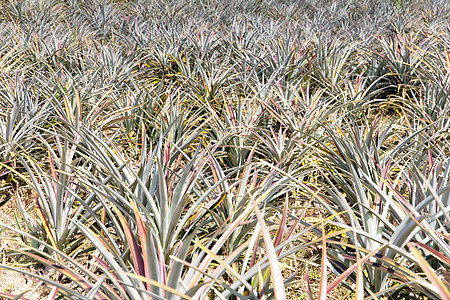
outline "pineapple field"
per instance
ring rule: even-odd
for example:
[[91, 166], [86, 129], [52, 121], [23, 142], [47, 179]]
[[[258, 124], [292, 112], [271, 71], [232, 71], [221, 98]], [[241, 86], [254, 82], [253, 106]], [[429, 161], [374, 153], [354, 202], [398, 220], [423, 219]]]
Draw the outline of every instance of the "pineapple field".
[[200, 0], [0, 0], [0, 299], [277, 299], [450, 299], [450, 2], [444, 0]]

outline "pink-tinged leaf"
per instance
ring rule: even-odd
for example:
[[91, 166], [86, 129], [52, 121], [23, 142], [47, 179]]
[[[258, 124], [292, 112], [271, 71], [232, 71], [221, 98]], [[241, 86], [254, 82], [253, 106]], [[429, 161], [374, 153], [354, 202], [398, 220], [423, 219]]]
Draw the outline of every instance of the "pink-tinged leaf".
[[[281, 243], [284, 231], [284, 228], [286, 224], [287, 215], [288, 201], [288, 197], [286, 193], [286, 198], [284, 207], [283, 212], [282, 218], [280, 222], [276, 237], [274, 243], [275, 248], [277, 246]], [[279, 254], [281, 253], [282, 249], [280, 249], [278, 253]]]
[[311, 288], [309, 276], [308, 265], [306, 265], [305, 270], [305, 279], [306, 283], [307, 293], [308, 300], [313, 300], [312, 290]]
[[258, 275], [259, 289], [260, 297], [264, 299], [264, 278], [259, 264], [258, 267]]
[[291, 239], [290, 238], [295, 231], [295, 230], [300, 222], [301, 222], [303, 218], [306, 213], [306, 208], [310, 206], [312, 202], [312, 200], [311, 198], [305, 206], [306, 207], [297, 219], [294, 224], [289, 230], [286, 236], [285, 240]]
[[23, 295], [27, 292], [22, 292], [21, 294], [17, 295], [10, 294], [8, 293], [0, 292], [0, 298], [3, 299], [14, 299], [27, 300], [31, 300], [28, 298], [23, 297]]
[[52, 246], [56, 249], [58, 249], [58, 247], [54, 238], [52, 230], [51, 230], [49, 225], [40, 205], [37, 196], [34, 201], [35, 203], [37, 214], [41, 221], [45, 231], [46, 231], [48, 236], [50, 239]]
[[49, 149], [48, 151], [48, 155], [51, 169], [51, 173], [54, 180], [58, 180], [58, 177], [56, 171], [56, 167], [55, 167], [53, 158], [52, 154]]
[[160, 271], [162, 282], [165, 286], [167, 283], [167, 276], [165, 267], [164, 254], [162, 247], [159, 244], [158, 246], [159, 264]]
[[[95, 255], [93, 255], [92, 258], [93, 259], [105, 270], [107, 270], [111, 269], [108, 263], [99, 257]], [[111, 274], [110, 272], [111, 277], [118, 281], [120, 280], [118, 276], [114, 273], [116, 272], [112, 272]]]
[[322, 242], [322, 253], [321, 272], [320, 287], [319, 296], [318, 300], [326, 300], [327, 294], [327, 269], [326, 265], [327, 257], [327, 253], [326, 236], [324, 226], [325, 225], [322, 221], [322, 238], [321, 236]]
[[[141, 243], [143, 258], [144, 265], [145, 277], [150, 278], [149, 261], [148, 253], [147, 232], [144, 222], [142, 218], [134, 201], [131, 201], [131, 205], [135, 216]], [[150, 285], [147, 283], [145, 283], [147, 291], [150, 291]]]
[[[0, 267], [0, 282], [2, 279], [4, 269]], [[3, 255], [2, 264], [5, 264], [6, 262], [6, 256], [4, 252], [3, 251]]]
[[420, 242], [411, 242], [411, 244], [419, 247], [429, 252], [438, 259], [450, 266], [450, 259], [446, 256], [434, 249], [429, 246], [424, 244]]
[[[117, 282], [116, 286], [117, 286], [120, 293], [124, 295], [127, 294], [125, 286], [122, 283], [122, 282], [117, 275], [116, 272], [111, 272], [107, 274]], [[109, 270], [111, 269], [109, 265], [103, 260], [96, 256], [93, 256], [93, 259], [101, 265], [104, 270]], [[105, 285], [109, 288], [107, 289], [110, 290], [109, 287], [111, 286], [107, 285]], [[118, 293], [114, 291], [113, 291], [113, 293]]]
[[146, 129], [144, 123], [142, 123], [141, 130], [141, 165], [143, 165], [145, 160], [146, 157], [147, 159], [147, 140]]
[[138, 244], [135, 236], [130, 227], [128, 223], [118, 209], [114, 207], [124, 230], [125, 235], [129, 245], [135, 269], [136, 269], [137, 274], [142, 275], [140, 276], [145, 276], [144, 262], [143, 261], [141, 250]]
[[420, 253], [412, 244], [408, 243], [408, 246], [414, 257], [416, 257], [418, 263], [427, 276], [428, 280], [432, 283], [442, 300], [450, 300], [450, 292], [446, 286], [438, 277], [435, 270], [431, 268], [431, 267], [427, 262], [422, 256]]
[[428, 160], [430, 173], [432, 172], [433, 164], [434, 164], [433, 159], [432, 153], [430, 148], [428, 151]]
[[[338, 277], [328, 286], [327, 293], [329, 293], [335, 288], [352, 273], [358, 267], [358, 263], [355, 263], [346, 270]], [[376, 249], [363, 258], [359, 263], [363, 264], [369, 259], [383, 248], [385, 247], [384, 245]]]
[[272, 280], [273, 284], [275, 299], [286, 299], [285, 288], [280, 268], [279, 269], [278, 259], [273, 242], [270, 236], [270, 233], [267, 227], [263, 217], [260, 212], [258, 205], [255, 201], [252, 195], [250, 193], [250, 197], [253, 204], [254, 211], [260, 225], [261, 230], [266, 247], [270, 268], [270, 272], [272, 276]]
[[[385, 184], [389, 169], [391, 164], [392, 158], [390, 158], [385, 167], [382, 171], [382, 173], [381, 177], [379, 181], [378, 187], [382, 190]], [[381, 200], [381, 196], [377, 193], [375, 200], [376, 210], [379, 213], [381, 213], [382, 209]]]
[[[164, 159], [163, 164], [166, 165], [169, 163], [170, 159], [170, 151], [171, 143], [170, 145], [170, 140], [168, 137], [166, 144], [166, 146], [164, 150]], [[170, 133], [169, 134], [170, 136]]]
[[252, 255], [253, 253], [249, 266], [252, 267], [256, 264], [256, 263], [259, 252], [258, 250], [259, 248], [258, 242], [256, 242], [253, 247], [253, 250]]
[[56, 270], [60, 273], [64, 275], [75, 283], [79, 285], [85, 289], [88, 290], [92, 287], [91, 286], [83, 277], [69, 269], [66, 265], [61, 265], [53, 261], [51, 261], [43, 257], [34, 254], [30, 252], [26, 252], [21, 250], [16, 250], [17, 252], [29, 257], [43, 264]]
[[80, 127], [79, 127], [81, 123], [82, 115], [81, 111], [82, 107], [81, 100], [78, 92], [76, 88], [74, 88], [76, 98], [77, 108], [76, 112], [77, 114], [77, 119], [74, 121], [76, 121], [77, 129], [80, 129]]
[[55, 285], [55, 287], [53, 287], [49, 294], [47, 298], [47, 300], [54, 300], [56, 298], [58, 289]]

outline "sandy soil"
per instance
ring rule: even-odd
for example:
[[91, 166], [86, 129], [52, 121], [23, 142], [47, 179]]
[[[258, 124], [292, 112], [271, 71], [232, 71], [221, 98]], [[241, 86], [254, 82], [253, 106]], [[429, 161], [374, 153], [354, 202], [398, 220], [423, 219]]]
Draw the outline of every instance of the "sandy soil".
[[[37, 284], [22, 274], [6, 269], [0, 269], [0, 293], [4, 293], [14, 295], [16, 296], [25, 293], [18, 299], [32, 299], [30, 300], [44, 299], [40, 295], [39, 291], [30, 296], [30, 293]], [[12, 198], [0, 208], [0, 224], [9, 224], [11, 225], [14, 219], [14, 215], [15, 213], [18, 217], [20, 214], [17, 207], [17, 195], [7, 195]], [[0, 228], [0, 250], [13, 248], [15, 246], [11, 244], [10, 240], [15, 238], [14, 233], [4, 229], [5, 228]], [[29, 198], [25, 202], [26, 205], [32, 203]], [[4, 297], [0, 296], [0, 299], [5, 299]], [[22, 220], [19, 220], [20, 223]]]

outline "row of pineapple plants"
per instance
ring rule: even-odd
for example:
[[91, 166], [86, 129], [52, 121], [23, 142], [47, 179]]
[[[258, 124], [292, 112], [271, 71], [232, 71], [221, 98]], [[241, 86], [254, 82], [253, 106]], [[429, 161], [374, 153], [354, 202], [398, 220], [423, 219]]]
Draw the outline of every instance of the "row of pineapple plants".
[[450, 68], [448, 23], [448, 4], [444, 1], [224, 1], [54, 1], [10, 1], [2, 3], [0, 18], [0, 145], [3, 203], [14, 202], [18, 214], [2, 213], [8, 221], [0, 226], [14, 237], [2, 244], [3, 268], [20, 272], [35, 281], [37, 288], [22, 295], [0, 294], [7, 298], [28, 298], [39, 292], [48, 299], [292, 299], [286, 288], [299, 282], [300, 270], [289, 266], [306, 250], [311, 249], [320, 256], [319, 262], [302, 259], [311, 266], [320, 266], [320, 283], [311, 282], [307, 272], [300, 294], [309, 299], [325, 299], [342, 286], [356, 299], [408, 298], [449, 299], [450, 245], [449, 241], [450, 159], [448, 81]]

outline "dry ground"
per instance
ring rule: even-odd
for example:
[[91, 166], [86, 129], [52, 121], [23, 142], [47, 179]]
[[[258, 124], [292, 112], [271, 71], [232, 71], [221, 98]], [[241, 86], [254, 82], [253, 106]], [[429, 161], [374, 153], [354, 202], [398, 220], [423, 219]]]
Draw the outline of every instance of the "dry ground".
[[[45, 298], [44, 297], [42, 288], [30, 296], [29, 294], [36, 285], [31, 279], [26, 276], [16, 272], [5, 269], [0, 269], [0, 292], [15, 295], [19, 295], [24, 294], [18, 299], [27, 299], [36, 300]], [[17, 197], [15, 192], [14, 194], [11, 190], [7, 190], [3, 198], [10, 197], [9, 201], [0, 208], [0, 224], [14, 224], [15, 216], [19, 217], [20, 215], [17, 205]], [[16, 238], [13, 232], [0, 228], [0, 250], [9, 249], [16, 246], [9, 241]], [[27, 207], [32, 203], [32, 194], [25, 193], [26, 197], [24, 202]], [[23, 223], [23, 219], [17, 219], [22, 223]]]

